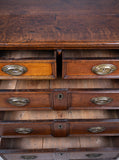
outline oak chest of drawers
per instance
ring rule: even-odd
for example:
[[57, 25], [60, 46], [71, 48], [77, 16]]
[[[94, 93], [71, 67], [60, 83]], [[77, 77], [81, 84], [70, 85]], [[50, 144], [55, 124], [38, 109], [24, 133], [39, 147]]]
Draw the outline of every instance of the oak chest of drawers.
[[117, 0], [67, 0], [54, 0], [50, 1], [46, 0], [20, 0], [0, 0], [0, 155], [1, 160], [91, 160], [119, 160], [119, 1]]

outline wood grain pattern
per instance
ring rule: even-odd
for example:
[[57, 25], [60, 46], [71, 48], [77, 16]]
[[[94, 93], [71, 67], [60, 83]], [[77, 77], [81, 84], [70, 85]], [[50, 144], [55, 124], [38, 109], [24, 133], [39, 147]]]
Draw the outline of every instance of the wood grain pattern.
[[[16, 80], [4, 81], [0, 81], [0, 100], [2, 105], [0, 106], [0, 110], [53, 110], [65, 110], [69, 109], [73, 110], [86, 109], [119, 109], [118, 99], [119, 95], [118, 91], [119, 87], [119, 85], [118, 80], [64, 80], [58, 79], [53, 81], [44, 80], [46, 81], [40, 80], [33, 81], [27, 80], [22, 80], [14, 81]], [[12, 97], [22, 97], [27, 98], [31, 101], [29, 103], [23, 107], [18, 107], [8, 103], [8, 99]], [[95, 97], [102, 97], [100, 96], [104, 96], [112, 98], [113, 100], [112, 102], [104, 105], [97, 105], [91, 102], [91, 99]], [[64, 97], [61, 99], [57, 98], [61, 93]]]
[[[0, 79], [52, 79], [56, 78], [56, 57], [54, 52], [52, 51], [25, 51], [1, 51], [0, 64]], [[2, 71], [2, 68], [7, 65], [18, 65], [23, 66], [27, 68], [27, 72], [19, 76], [13, 76], [6, 73]], [[49, 56], [48, 54], [49, 52]]]
[[[93, 136], [111, 136], [109, 135], [118, 136], [119, 134], [119, 121], [118, 119], [119, 115], [118, 111], [92, 111], [94, 110], [86, 111], [82, 110], [82, 111], [67, 112], [61, 112], [63, 111], [57, 112], [40, 112], [36, 111], [32, 112], [28, 111], [22, 112], [24, 111], [16, 112], [3, 112], [1, 116], [0, 127], [0, 133], [1, 137], [10, 137], [8, 138], [17, 137], [23, 137], [40, 136], [44, 137], [44, 136], [65, 137], [70, 136], [74, 136], [78, 135], [83, 136], [83, 135], [88, 136], [92, 135]], [[105, 131], [95, 134], [88, 131], [89, 127], [95, 127], [97, 126], [104, 127]], [[18, 128], [30, 128], [34, 131], [28, 134], [19, 134], [14, 131]], [[61, 128], [58, 127], [61, 126]]]
[[61, 0], [54, 0], [51, 2], [47, 1], [29, 0], [29, 2], [23, 0], [19, 1], [8, 0], [4, 1], [2, 0], [0, 3], [0, 17], [1, 21], [0, 26], [0, 45], [1, 49], [8, 49], [24, 48], [22, 49], [28, 48], [32, 49], [51, 48], [108, 48], [119, 48], [119, 16], [118, 18], [119, 12], [118, 10], [119, 6], [119, 2], [111, 0], [97, 0], [99, 1], [92, 0], [91, 2], [88, 0], [84, 1], [82, 0], [78, 1], [78, 0], [73, 1]]
[[73, 50], [75, 49], [71, 49], [69, 50], [62, 50], [62, 53], [63, 59], [94, 59], [92, 58], [101, 59], [101, 58], [108, 59], [119, 58], [119, 50], [117, 49], [77, 49]]
[[[0, 62], [0, 79], [9, 79], [7, 78], [14, 79], [29, 79], [27, 78], [33, 79], [35, 75], [35, 80], [36, 78], [39, 79], [45, 79], [46, 76], [46, 79], [54, 78], [55, 76], [53, 72], [54, 69], [55, 71], [55, 66], [52, 61], [46, 62], [42, 61], [42, 62], [37, 60], [37, 61], [33, 63], [33, 61], [27, 63], [27, 61], [25, 64], [25, 61], [20, 63], [19, 61], [13, 62], [8, 62], [6, 63], [2, 62], [4, 61]], [[27, 72], [20, 76], [12, 76], [6, 73], [5, 73], [1, 70], [3, 66], [5, 66], [6, 65], [19, 65], [23, 66], [27, 68]]]
[[[53, 81], [43, 80], [34, 80], [36, 81], [28, 80], [21, 80], [0, 81], [0, 100], [2, 105], [0, 106], [0, 110], [31, 110], [66, 110], [93, 109], [119, 109], [119, 105], [118, 101], [119, 95], [119, 85], [118, 80], [66, 80], [58, 79]], [[9, 103], [8, 104], [8, 99], [12, 97], [22, 97], [27, 98], [31, 101], [28, 104], [22, 107], [15, 106]], [[104, 105], [97, 105], [91, 102], [91, 99], [97, 97], [103, 97], [101, 96], [108, 97], [109, 97], [113, 99], [113, 101]], [[60, 99], [57, 97], [60, 95], [64, 96]]]
[[[119, 51], [117, 50], [89, 50], [91, 51], [85, 50], [65, 50], [67, 51], [63, 51], [63, 62], [62, 77], [65, 79], [100, 79], [119, 78], [119, 57], [118, 55]], [[109, 74], [103, 75], [98, 75], [92, 71], [92, 69], [95, 65], [96, 66], [101, 64], [111, 64], [115, 65], [117, 69], [113, 72]]]

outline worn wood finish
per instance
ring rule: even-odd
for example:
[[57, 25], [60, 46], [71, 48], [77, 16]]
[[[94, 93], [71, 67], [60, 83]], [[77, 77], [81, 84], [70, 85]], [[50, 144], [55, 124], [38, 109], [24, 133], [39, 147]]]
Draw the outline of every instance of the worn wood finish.
[[[57, 75], [56, 70], [56, 53], [53, 52], [55, 51], [1, 51], [0, 54], [1, 54], [0, 59], [0, 79], [55, 79]], [[18, 65], [26, 67], [27, 69], [26, 73], [23, 74], [18, 76], [13, 76], [6, 73], [2, 71], [3, 66], [7, 66], [5, 65]]]
[[[1, 103], [0, 110], [66, 110], [93, 109], [119, 109], [119, 105], [118, 101], [119, 97], [119, 85], [118, 80], [64, 80], [58, 79], [53, 81], [43, 80], [38, 81], [38, 80], [33, 81], [27, 80], [20, 80], [16, 81], [14, 80], [0, 81], [0, 101]], [[24, 106], [16, 106], [9, 103], [8, 104], [8, 99], [12, 97], [19, 97], [28, 98], [30, 102]], [[113, 99], [112, 102], [102, 105], [94, 104], [91, 100], [92, 98], [97, 97], [103, 97], [101, 96], [109, 97]], [[59, 95], [64, 96], [60, 99]]]
[[[118, 81], [114, 80], [94, 81], [68, 81], [70, 82], [58, 80], [51, 82], [53, 81], [14, 81], [1, 81], [0, 96], [1, 110], [31, 110], [35, 109], [37, 110], [56, 109], [54, 110], [78, 109], [74, 111], [40, 111], [0, 112], [0, 136], [8, 139], [2, 139], [0, 151], [1, 155], [5, 160], [22, 159], [20, 154], [37, 154], [37, 159], [54, 159], [61, 160], [88, 159], [86, 154], [95, 153], [101, 153], [101, 158], [97, 159], [110, 159], [118, 158], [119, 154], [119, 137], [113, 137], [115, 136], [119, 136], [119, 116], [118, 111], [113, 111], [101, 110], [104, 109], [118, 109], [119, 89]], [[50, 2], [47, 0], [31, 0], [27, 1], [1, 0], [0, 3], [0, 56], [0, 70], [4, 65], [11, 64], [17, 64], [25, 66], [28, 68], [28, 72], [21, 76], [13, 77], [0, 72], [0, 78], [3, 79], [56, 79], [56, 57], [52, 57], [45, 53], [43, 53], [43, 57], [38, 56], [36, 52], [28, 56], [28, 50], [55, 49], [65, 49], [94, 48], [119, 49], [119, 2], [115, 0], [102, 0], [98, 1], [92, 0], [81, 1], [54, 0]], [[61, 66], [61, 56], [57, 57], [58, 75], [61, 75], [61, 69], [63, 72], [63, 78], [90, 78], [118, 78], [119, 73], [118, 68], [119, 59], [117, 51], [108, 54], [108, 51], [99, 52], [93, 57], [91, 51], [81, 58], [79, 53], [73, 57], [65, 58], [63, 56], [63, 70], [58, 66]], [[101, 63], [112, 63], [116, 65], [118, 69], [113, 73], [106, 76], [97, 76], [92, 74], [91, 69], [92, 65], [100, 64]], [[24, 97], [29, 99], [30, 103], [24, 107], [14, 107], [8, 103], [8, 98], [13, 97]], [[90, 100], [95, 96], [107, 96], [114, 99], [111, 103], [101, 106], [94, 105]], [[18, 134], [14, 130], [19, 127], [33, 128], [32, 133], [24, 135]], [[88, 131], [89, 127], [94, 127], [98, 126], [105, 127], [105, 131], [101, 133], [95, 134]], [[27, 56], [24, 58], [24, 51], [17, 55], [15, 51], [13, 55], [2, 50], [23, 50], [27, 50]], [[79, 109], [101, 109], [96, 111], [80, 110]], [[50, 137], [46, 138], [46, 136], [63, 137], [67, 137], [62, 139]], [[32, 138], [32, 136], [43, 136], [44, 138]], [[79, 70], [78, 65], [80, 61], [82, 70]], [[67, 136], [77, 136], [79, 135], [83, 137], [69, 137]], [[29, 138], [22, 138], [16, 139], [17, 137], [31, 137]], [[87, 66], [88, 70], [83, 69]], [[11, 136], [15, 139], [10, 139]]]
[[[81, 110], [83, 111], [71, 112], [61, 112], [63, 111], [57, 112], [40, 112], [36, 111], [32, 112], [27, 111], [23, 112], [24, 111], [16, 112], [6, 112], [2, 113], [1, 117], [0, 134], [3, 137], [10, 137], [8, 138], [15, 137], [22, 137], [41, 136], [48, 136], [61, 137], [74, 136], [78, 135], [83, 136], [83, 135], [88, 136], [92, 135], [93, 136], [111, 136], [109, 135], [118, 136], [119, 134], [119, 122], [118, 118], [119, 114], [118, 111], [113, 111], [115, 112], [109, 111], [85, 111]], [[14, 131], [18, 128], [28, 128], [32, 129], [32, 132], [28, 134], [19, 134]], [[98, 127], [96, 126], [103, 127], [106, 129], [102, 132], [98, 133], [90, 133], [88, 129], [92, 127]]]
[[[117, 50], [66, 50], [63, 51], [63, 55], [62, 62], [63, 62], [62, 77], [65, 79], [104, 79], [108, 78], [107, 79], [111, 78], [111, 79], [115, 78], [119, 78], [119, 51]], [[93, 67], [101, 64], [111, 64], [115, 65], [117, 69], [113, 72], [105, 75], [101, 75], [95, 74], [92, 70]]]
[[[0, 93], [0, 97], [1, 103], [0, 110], [65, 110], [69, 109], [70, 110], [89, 109], [119, 109], [119, 101], [118, 103], [119, 95], [119, 90], [113, 90], [109, 89], [105, 90], [101, 89], [93, 90], [80, 90], [82, 89], [76, 90], [68, 90], [66, 91], [65, 89], [60, 91], [54, 90], [49, 90], [51, 89], [47, 90], [3, 90]], [[8, 100], [8, 99], [12, 97], [19, 97], [28, 98], [30, 102], [24, 106], [17, 106], [9, 103]], [[92, 98], [99, 97], [103, 97], [101, 96], [108, 97], [109, 97], [113, 99], [113, 101], [104, 105], [103, 103], [102, 105], [94, 104], [91, 100]], [[63, 94], [63, 99], [58, 99], [58, 96], [59, 94]]]
[[[97, 154], [102, 155], [98, 159], [99, 160], [102, 160], [102, 158], [105, 160], [113, 160], [113, 159], [118, 157], [118, 151], [116, 152], [89, 152], [90, 151], [86, 152], [77, 151], [75, 152], [74, 150], [76, 149], [72, 149], [73, 151], [71, 151], [67, 149], [67, 151], [60, 150], [59, 152], [54, 150], [55, 151], [49, 150], [38, 150], [35, 154], [34, 151], [32, 151], [28, 152], [28, 150], [26, 153], [22, 152], [24, 153], [13, 154], [15, 153], [9, 154], [1, 154], [1, 156], [3, 159], [4, 160], [13, 160], [14, 157], [15, 159], [16, 160], [22, 160], [24, 159], [21, 157], [28, 156], [36, 157], [33, 159], [40, 160], [44, 160], [45, 157], [45, 160], [52, 160], [54, 158], [57, 160], [92, 160], [92, 159], [88, 158], [88, 155], [93, 154]], [[98, 158], [93, 158], [93, 160], [96, 160], [98, 160], [96, 159]]]
[[[118, 147], [114, 141], [118, 141], [118, 137], [74, 137], [70, 138], [66, 137], [68, 138], [29, 138], [9, 139], [2, 139], [1, 143], [1, 147], [0, 150], [1, 156], [5, 158], [5, 160], [11, 160], [14, 158], [17, 160], [22, 160], [21, 156], [26, 155], [28, 155], [39, 156], [35, 158], [37, 159], [44, 160], [44, 158], [47, 160], [51, 159], [72, 160], [76, 159], [77, 160], [81, 159], [85, 160], [87, 159], [92, 160], [86, 156], [93, 153], [97, 154], [101, 154], [99, 158], [97, 159], [102, 160], [102, 158], [106, 160], [111, 160], [115, 158], [118, 158], [118, 150], [119, 144]], [[98, 158], [92, 158], [95, 160]]]
[[25, 49], [27, 48], [31, 49], [52, 48], [119, 48], [119, 16], [118, 18], [119, 12], [118, 10], [119, 6], [119, 2], [112, 0], [96, 0], [98, 1], [92, 0], [90, 3], [90, 0], [85, 0], [87, 1], [82, 0], [78, 1], [78, 0], [73, 1], [61, 0], [53, 0], [51, 3], [47, 0], [44, 1], [40, 0], [29, 0], [28, 2], [23, 0], [19, 1], [7, 0], [5, 1], [1, 0], [0, 5], [0, 21], [1, 19], [0, 28], [0, 49], [16, 49], [21, 48]]
[[[80, 120], [76, 119], [78, 120], [67, 120], [63, 122], [61, 120], [56, 121], [58, 120], [51, 121], [53, 120], [47, 121], [37, 121], [39, 120], [31, 121], [21, 121], [23, 120], [17, 121], [0, 121], [1, 122], [0, 129], [0, 133], [1, 137], [7, 138], [24, 137], [40, 136], [42, 137], [49, 136], [58, 137], [77, 136], [84, 136], [82, 135], [89, 136], [119, 136], [119, 121], [118, 119], [100, 120], [90, 120], [90, 119], [86, 121], [87, 120]], [[106, 128], [104, 132], [96, 133], [92, 133], [87, 130], [91, 128], [92, 127], [99, 127], [97, 126]], [[19, 128], [29, 128], [33, 130], [32, 133], [26, 134], [22, 134], [16, 133], [16, 129], [18, 129]], [[62, 128], [61, 129], [58, 127], [62, 126]]]

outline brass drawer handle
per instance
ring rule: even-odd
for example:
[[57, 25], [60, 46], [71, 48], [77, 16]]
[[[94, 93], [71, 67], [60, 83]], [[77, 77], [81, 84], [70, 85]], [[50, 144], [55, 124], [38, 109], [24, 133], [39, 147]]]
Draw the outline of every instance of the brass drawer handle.
[[93, 72], [98, 75], [104, 75], [109, 74], [115, 71], [117, 68], [115, 65], [111, 64], [99, 64], [101, 65], [97, 65], [93, 67], [92, 68], [92, 72]]
[[6, 65], [2, 67], [2, 71], [10, 75], [15, 76], [19, 76], [25, 73], [26, 71], [27, 73], [27, 68], [23, 66], [19, 65]]
[[21, 159], [29, 160], [36, 159], [38, 157], [34, 155], [23, 155], [22, 154]]
[[98, 105], [104, 105], [112, 102], [114, 100], [112, 98], [108, 97], [95, 97], [91, 99], [91, 102]]
[[18, 128], [14, 131], [17, 133], [22, 134], [27, 134], [32, 133], [33, 130], [30, 128]]
[[90, 153], [92, 154], [87, 154], [85, 155], [89, 158], [97, 158], [102, 156], [104, 154], [96, 153]]
[[100, 133], [105, 131], [105, 128], [103, 127], [98, 126], [96, 127], [92, 127], [88, 129], [89, 132], [94, 133]]
[[8, 103], [12, 104], [14, 106], [23, 106], [27, 105], [30, 101], [28, 98], [18, 97], [12, 97], [8, 99]]

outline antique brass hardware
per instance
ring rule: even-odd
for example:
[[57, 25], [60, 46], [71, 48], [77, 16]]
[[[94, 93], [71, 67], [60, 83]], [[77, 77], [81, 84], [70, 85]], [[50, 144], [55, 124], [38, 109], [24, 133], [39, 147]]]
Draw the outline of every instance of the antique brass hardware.
[[89, 158], [97, 158], [102, 156], [104, 154], [96, 153], [90, 153], [92, 154], [87, 154], [85, 155]]
[[18, 76], [24, 74], [26, 71], [27, 73], [27, 68], [23, 66], [19, 65], [6, 65], [2, 67], [2, 71], [10, 75], [14, 76]]
[[23, 106], [27, 105], [30, 101], [28, 98], [18, 97], [12, 97], [8, 99], [8, 103], [12, 104], [14, 106]]
[[98, 75], [104, 75], [109, 74], [115, 71], [117, 68], [115, 65], [111, 64], [99, 64], [101, 65], [97, 65], [93, 67], [92, 68], [92, 72], [93, 72]]
[[21, 158], [26, 160], [30, 160], [35, 159], [38, 157], [34, 155], [22, 155]]
[[88, 129], [89, 132], [94, 133], [100, 133], [106, 130], [104, 129], [106, 128], [98, 126], [96, 127], [92, 127]]
[[64, 97], [65, 96], [61, 93], [59, 93], [57, 97], [58, 97], [59, 100], [62, 100]]
[[91, 99], [91, 102], [98, 105], [104, 105], [112, 102], [114, 100], [112, 98], [108, 97], [95, 97]]
[[16, 131], [16, 133], [23, 134], [27, 134], [32, 133], [33, 130], [30, 128], [18, 128], [14, 131]]

